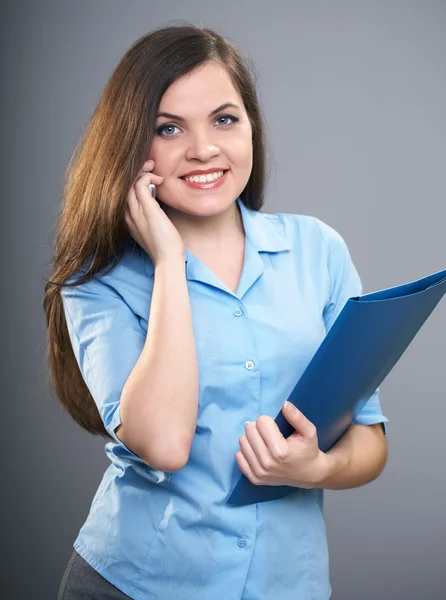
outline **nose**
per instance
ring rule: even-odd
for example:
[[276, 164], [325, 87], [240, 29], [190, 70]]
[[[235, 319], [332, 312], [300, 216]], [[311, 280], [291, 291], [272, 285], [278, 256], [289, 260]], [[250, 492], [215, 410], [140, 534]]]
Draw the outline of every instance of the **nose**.
[[213, 156], [217, 156], [220, 152], [219, 148], [210, 138], [209, 134], [204, 132], [194, 134], [191, 138], [191, 141], [186, 153], [186, 159], [191, 160], [196, 159], [202, 162], [208, 162]]

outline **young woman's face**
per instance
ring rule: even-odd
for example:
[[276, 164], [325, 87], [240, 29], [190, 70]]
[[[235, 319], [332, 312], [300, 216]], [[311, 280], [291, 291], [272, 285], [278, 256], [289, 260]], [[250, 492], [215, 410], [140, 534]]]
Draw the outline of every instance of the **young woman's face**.
[[[157, 187], [157, 198], [172, 208], [193, 215], [209, 216], [222, 212], [230, 206], [245, 188], [252, 169], [252, 129], [241, 98], [223, 67], [215, 62], [209, 62], [192, 73], [182, 77], [169, 87], [161, 99], [156, 122], [156, 131], [148, 157], [155, 162], [153, 172], [164, 177], [163, 183]], [[210, 170], [214, 173], [227, 171], [217, 186], [208, 188], [189, 185], [183, 178], [190, 171]], [[169, 113], [177, 116], [162, 116], [161, 113]], [[229, 103], [236, 106], [221, 106]]]

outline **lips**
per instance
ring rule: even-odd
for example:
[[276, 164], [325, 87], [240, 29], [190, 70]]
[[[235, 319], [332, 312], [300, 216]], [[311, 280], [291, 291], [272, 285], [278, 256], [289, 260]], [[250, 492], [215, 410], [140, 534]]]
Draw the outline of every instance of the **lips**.
[[209, 181], [202, 182], [186, 181], [185, 177], [181, 177], [185, 184], [187, 186], [192, 189], [199, 190], [207, 190], [209, 191], [218, 188], [223, 185], [226, 180], [226, 177], [229, 170], [224, 170], [222, 176], [216, 179]]
[[230, 169], [215, 169], [213, 170], [199, 173], [195, 173], [187, 174], [186, 175], [179, 177], [184, 180], [185, 180], [186, 177], [192, 177], [196, 176], [200, 177], [202, 175], [209, 175], [209, 174], [218, 172], [223, 171], [223, 175]]

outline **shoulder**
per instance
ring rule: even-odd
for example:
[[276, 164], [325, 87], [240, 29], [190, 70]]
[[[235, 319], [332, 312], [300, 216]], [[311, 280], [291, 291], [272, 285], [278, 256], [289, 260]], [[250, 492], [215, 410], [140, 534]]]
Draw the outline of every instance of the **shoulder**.
[[332, 226], [325, 221], [313, 215], [309, 215], [298, 213], [271, 213], [261, 212], [259, 214], [280, 231], [280, 232], [288, 241], [293, 242], [311, 244], [313, 247], [322, 246], [328, 257], [331, 252], [341, 251], [341, 253], [345, 251], [347, 247], [346, 243], [342, 235]]
[[120, 287], [132, 287], [136, 285], [142, 285], [147, 286], [147, 279], [150, 272], [150, 259], [146, 252], [136, 243], [130, 244], [125, 248], [123, 255], [113, 269], [109, 270], [107, 268], [102, 276], [103, 281], [108, 284]]
[[[62, 297], [79, 297], [100, 295], [105, 303], [108, 298], [124, 300], [130, 306], [134, 308], [141, 302], [143, 306], [147, 301], [147, 295], [151, 290], [153, 282], [149, 275], [150, 261], [148, 256], [137, 243], [127, 246], [118, 262], [113, 267], [111, 262], [91, 279], [74, 287], [63, 287], [61, 291]], [[92, 255], [84, 263], [81, 268], [68, 279], [69, 283], [73, 282], [86, 273], [92, 262]]]

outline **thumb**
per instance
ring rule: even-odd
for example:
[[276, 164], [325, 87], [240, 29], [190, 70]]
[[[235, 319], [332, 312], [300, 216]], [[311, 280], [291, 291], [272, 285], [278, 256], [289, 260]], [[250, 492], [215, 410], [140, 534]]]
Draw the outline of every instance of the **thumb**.
[[299, 434], [305, 437], [310, 437], [314, 430], [314, 426], [296, 406], [288, 401], [283, 402], [283, 408], [282, 412], [287, 420], [294, 428]]

